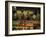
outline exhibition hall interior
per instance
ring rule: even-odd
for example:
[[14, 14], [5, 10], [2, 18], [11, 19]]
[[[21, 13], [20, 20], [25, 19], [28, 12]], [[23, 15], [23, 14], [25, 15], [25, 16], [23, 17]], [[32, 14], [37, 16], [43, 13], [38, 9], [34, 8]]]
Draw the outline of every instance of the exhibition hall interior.
[[29, 30], [40, 29], [40, 8], [35, 7], [37, 8], [33, 7], [19, 7], [13, 6], [12, 9], [12, 30]]

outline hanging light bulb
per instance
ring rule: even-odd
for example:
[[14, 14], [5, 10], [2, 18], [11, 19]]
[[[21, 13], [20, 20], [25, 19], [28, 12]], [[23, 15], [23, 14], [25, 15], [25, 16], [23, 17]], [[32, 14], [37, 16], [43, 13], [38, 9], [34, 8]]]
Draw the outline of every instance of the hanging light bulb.
[[33, 19], [36, 19], [36, 15], [33, 15]]

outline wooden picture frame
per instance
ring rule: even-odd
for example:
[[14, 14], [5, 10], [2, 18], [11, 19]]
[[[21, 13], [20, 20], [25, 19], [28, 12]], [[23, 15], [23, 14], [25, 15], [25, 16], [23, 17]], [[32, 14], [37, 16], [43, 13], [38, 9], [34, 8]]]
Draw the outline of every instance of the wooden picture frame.
[[[6, 36], [16, 36], [17, 35], [18, 36], [18, 35], [34, 35], [34, 34], [44, 34], [45, 33], [45, 3], [41, 3], [41, 2], [20, 2], [20, 1], [5, 1], [5, 34]], [[27, 9], [28, 10], [28, 9], [31, 9], [33, 11], [33, 9], [36, 9], [37, 12], [37, 9], [40, 11], [40, 19], [41, 20], [39, 24], [40, 24], [40, 29], [38, 29], [36, 28], [36, 30], [34, 29], [34, 30], [29, 30], [27, 31], [28, 30], [20, 31], [21, 30], [17, 31], [16, 29], [15, 31], [13, 30], [14, 32], [11, 31], [12, 28], [12, 19], [11, 18], [12, 18], [12, 12], [14, 12], [12, 11], [12, 6], [15, 7], [16, 9], [19, 8], [20, 10], [24, 10], [24, 9]], [[23, 7], [20, 9], [20, 7]], [[10, 19], [10, 22], [9, 22]], [[30, 7], [32, 7], [30, 8]], [[23, 8], [25, 8], [23, 9]], [[38, 8], [36, 9], [36, 8]], [[40, 29], [42, 29], [40, 30]], [[25, 14], [25, 13], [24, 14]], [[16, 31], [16, 32], [15, 32]]]

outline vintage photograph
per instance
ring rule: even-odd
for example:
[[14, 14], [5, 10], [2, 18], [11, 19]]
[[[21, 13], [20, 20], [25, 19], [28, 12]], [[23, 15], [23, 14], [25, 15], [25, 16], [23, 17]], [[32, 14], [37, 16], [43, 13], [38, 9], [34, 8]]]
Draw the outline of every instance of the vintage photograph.
[[37, 8], [33, 7], [20, 7], [12, 6], [12, 30], [29, 30], [36, 29], [40, 29], [40, 8], [36, 7]]
[[6, 1], [5, 4], [5, 35], [8, 36], [14, 36], [18, 35], [16, 36], [21, 35], [29, 35], [40, 34], [44, 34], [45, 32], [45, 3], [37, 2], [28, 2], [20, 1], [22, 2], [18, 1]]

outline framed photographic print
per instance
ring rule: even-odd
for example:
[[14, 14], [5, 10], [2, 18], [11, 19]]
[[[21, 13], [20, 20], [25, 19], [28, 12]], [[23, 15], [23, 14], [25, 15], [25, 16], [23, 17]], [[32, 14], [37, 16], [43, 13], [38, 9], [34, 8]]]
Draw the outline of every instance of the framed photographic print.
[[6, 36], [10, 36], [23, 35], [27, 35], [40, 34], [44, 34], [45, 32], [45, 3], [42, 3], [38, 2], [40, 3], [36, 2], [27, 2], [13, 1], [5, 1], [5, 34]]

